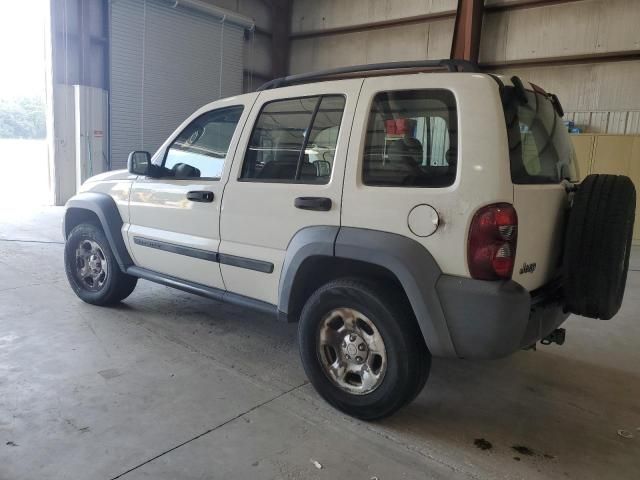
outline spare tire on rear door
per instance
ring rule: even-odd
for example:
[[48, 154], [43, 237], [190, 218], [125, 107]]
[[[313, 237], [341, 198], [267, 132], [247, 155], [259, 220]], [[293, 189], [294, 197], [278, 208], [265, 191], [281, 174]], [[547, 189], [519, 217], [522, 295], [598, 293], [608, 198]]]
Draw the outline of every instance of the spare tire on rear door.
[[579, 186], [574, 198], [566, 233], [564, 253], [564, 288], [566, 309], [573, 313], [591, 318], [610, 319], [618, 312], [623, 298], [627, 275], [635, 215], [636, 195], [635, 188], [629, 177], [612, 175], [588, 175]]

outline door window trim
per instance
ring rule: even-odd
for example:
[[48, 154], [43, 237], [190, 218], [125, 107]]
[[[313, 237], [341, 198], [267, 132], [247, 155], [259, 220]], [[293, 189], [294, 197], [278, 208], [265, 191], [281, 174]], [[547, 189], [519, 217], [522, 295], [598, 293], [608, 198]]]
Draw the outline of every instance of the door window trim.
[[[436, 189], [441, 190], [450, 188], [458, 181], [459, 175], [461, 150], [460, 149], [459, 135], [461, 123], [461, 118], [459, 108], [460, 102], [456, 93], [450, 88], [439, 86], [420, 87], [422, 86], [408, 87], [400, 86], [396, 88], [384, 88], [372, 90], [369, 94], [368, 103], [365, 110], [364, 128], [363, 128], [357, 166], [357, 180], [361, 186], [374, 189], [394, 188], [411, 189]], [[451, 103], [446, 106], [451, 107], [454, 115], [453, 122], [448, 123], [447, 128], [450, 138], [455, 138], [456, 153], [455, 158], [456, 165], [453, 180], [448, 185], [407, 185], [385, 184], [377, 184], [371, 183], [365, 180], [365, 151], [367, 147], [368, 139], [368, 128], [372, 113], [372, 109], [378, 95], [383, 93], [398, 92], [408, 92], [428, 92], [443, 93], [450, 96]]]
[[262, 179], [254, 177], [243, 177], [243, 172], [247, 158], [247, 153], [250, 147], [252, 137], [258, 121], [265, 107], [270, 104], [283, 101], [313, 98], [317, 97], [317, 101], [306, 129], [305, 139], [301, 147], [296, 166], [296, 177], [300, 175], [300, 171], [306, 148], [309, 141], [309, 136], [321, 104], [324, 97], [341, 97], [345, 100], [340, 121], [338, 135], [336, 138], [336, 155], [342, 128], [348, 99], [346, 93], [315, 93], [317, 94], [304, 95], [292, 97], [282, 97], [267, 101], [262, 104], [259, 111], [256, 116], [249, 135], [236, 181], [246, 183], [265, 183], [286, 184], [309, 185], [326, 185], [330, 184], [333, 177], [334, 169], [334, 164], [331, 165], [331, 173], [326, 183], [317, 183], [299, 179]]
[[[231, 137], [230, 143], [225, 156], [225, 160], [222, 171], [223, 172], [227, 165], [227, 161], [229, 160], [229, 151], [231, 148], [233, 137], [235, 136], [241, 120], [247, 106], [243, 104], [236, 104], [212, 109], [202, 113], [194, 118], [172, 138], [170, 142], [165, 149], [162, 156], [162, 161], [159, 166], [163, 169], [166, 162], [169, 150], [179, 136], [196, 121], [204, 116], [213, 113], [211, 112], [221, 111], [238, 107], [242, 108], [234, 131]], [[159, 177], [151, 177], [155, 179], [167, 180], [196, 182], [201, 181], [220, 181], [223, 177], [189, 177], [179, 178], [168, 176], [161, 176]]]

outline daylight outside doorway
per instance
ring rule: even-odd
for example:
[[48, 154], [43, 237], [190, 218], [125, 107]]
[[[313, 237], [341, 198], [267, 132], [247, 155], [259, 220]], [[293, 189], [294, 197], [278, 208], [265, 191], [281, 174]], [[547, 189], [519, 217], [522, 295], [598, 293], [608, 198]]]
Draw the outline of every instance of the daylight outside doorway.
[[30, 207], [52, 203], [48, 159], [45, 98], [45, 24], [47, 0], [0, 1], [0, 61], [3, 66], [3, 73], [0, 77], [0, 210], [15, 210], [19, 207]]

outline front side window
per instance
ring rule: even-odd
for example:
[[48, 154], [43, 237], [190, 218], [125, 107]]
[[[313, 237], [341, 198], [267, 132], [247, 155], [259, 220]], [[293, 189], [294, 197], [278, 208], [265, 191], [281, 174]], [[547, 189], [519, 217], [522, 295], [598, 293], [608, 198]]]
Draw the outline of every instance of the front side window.
[[198, 117], [181, 132], [168, 149], [162, 170], [163, 176], [179, 178], [204, 178], [217, 179], [221, 177], [230, 143], [243, 110], [243, 106], [234, 106], [208, 112]]
[[240, 179], [250, 181], [308, 183], [326, 184], [330, 179], [345, 102], [344, 96], [328, 95], [272, 101], [264, 105], [256, 121], [245, 157]]
[[509, 145], [511, 172], [513, 184], [540, 184], [559, 183], [564, 179], [572, 181], [577, 180], [575, 151], [567, 130], [561, 119], [556, 113], [551, 100], [543, 93], [526, 90], [520, 96], [514, 87], [505, 87], [503, 97]]
[[365, 185], [380, 186], [411, 187], [444, 187], [453, 184], [456, 175], [457, 163], [457, 115], [455, 99], [451, 91], [433, 89], [431, 90], [409, 90], [380, 92], [374, 97], [370, 112], [366, 136], [363, 163], [363, 181]]

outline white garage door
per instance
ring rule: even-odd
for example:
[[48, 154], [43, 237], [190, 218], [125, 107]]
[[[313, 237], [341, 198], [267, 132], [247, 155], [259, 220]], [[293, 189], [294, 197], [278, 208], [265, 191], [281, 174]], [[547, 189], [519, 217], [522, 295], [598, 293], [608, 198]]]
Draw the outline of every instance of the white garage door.
[[173, 130], [190, 114], [204, 104], [220, 98], [242, 93], [243, 27], [226, 22], [217, 17], [182, 7], [174, 8], [164, 0], [111, 0], [111, 49], [110, 103], [111, 169], [125, 168], [128, 154], [131, 150], [146, 150], [153, 153]]

